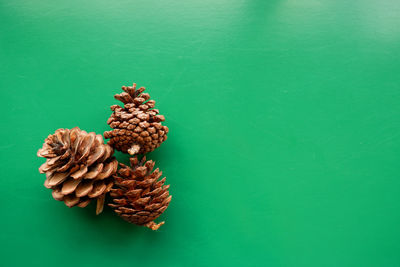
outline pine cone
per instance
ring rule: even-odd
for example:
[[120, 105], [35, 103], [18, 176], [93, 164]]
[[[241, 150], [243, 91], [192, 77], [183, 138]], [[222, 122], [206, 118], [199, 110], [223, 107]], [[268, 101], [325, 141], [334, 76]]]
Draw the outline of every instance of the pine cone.
[[82, 207], [87, 206], [92, 199], [98, 199], [96, 213], [99, 214], [103, 207], [105, 194], [110, 191], [113, 184], [113, 176], [117, 171], [118, 163], [113, 156], [113, 150], [110, 146], [105, 144], [101, 135], [96, 135], [94, 132], [88, 133], [76, 127], [70, 130], [68, 129], [59, 129], [52, 135], [50, 135], [46, 138], [42, 148], [38, 150], [37, 156], [47, 158], [46, 162], [39, 168], [40, 173], [46, 173], [45, 187], [53, 190], [52, 194], [55, 200], [63, 201], [69, 207], [77, 206]]
[[121, 88], [126, 92], [113, 96], [124, 104], [124, 107], [116, 105], [111, 106], [113, 113], [110, 117], [107, 122], [114, 130], [104, 132], [104, 138], [109, 139], [108, 144], [120, 151], [133, 155], [138, 153], [145, 154], [152, 151], [158, 147], [167, 139], [168, 128], [160, 123], [165, 120], [164, 115], [158, 115], [158, 109], [154, 109], [155, 105], [155, 100], [150, 100], [150, 95], [142, 92], [146, 89], [142, 87], [136, 90], [136, 83], [131, 86]]
[[146, 161], [145, 155], [142, 159], [140, 164], [136, 156], [130, 159], [132, 168], [120, 163], [121, 168], [118, 172], [120, 176], [114, 175], [115, 179], [115, 183], [111, 191], [110, 195], [113, 199], [114, 204], [109, 204], [119, 216], [128, 222], [147, 227], [153, 230], [157, 230], [164, 222], [157, 224], [153, 221], [158, 217], [166, 210], [172, 198], [169, 194], [169, 185], [164, 185], [166, 179], [165, 176], [162, 180], [157, 181], [163, 173], [158, 168], [152, 172], [155, 164], [152, 160]]

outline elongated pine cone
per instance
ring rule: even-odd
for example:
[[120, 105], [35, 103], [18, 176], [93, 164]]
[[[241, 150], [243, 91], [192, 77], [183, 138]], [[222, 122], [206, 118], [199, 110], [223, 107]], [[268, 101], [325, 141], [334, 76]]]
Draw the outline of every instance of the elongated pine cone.
[[150, 95], [142, 92], [146, 89], [142, 87], [136, 90], [136, 83], [131, 86], [122, 86], [123, 92], [114, 96], [118, 100], [122, 102], [124, 106], [115, 105], [111, 106], [112, 114], [107, 122], [113, 130], [104, 132], [104, 138], [109, 139], [108, 144], [118, 150], [133, 155], [138, 154], [145, 154], [152, 151], [158, 147], [167, 139], [168, 127], [161, 124], [165, 119], [163, 115], [158, 115], [160, 110], [154, 109], [156, 101], [150, 100]]
[[169, 185], [164, 185], [166, 178], [157, 181], [161, 177], [162, 173], [159, 169], [153, 170], [155, 164], [152, 160], [146, 161], [145, 155], [139, 163], [137, 156], [130, 159], [132, 168], [120, 163], [121, 169], [118, 171], [119, 175], [114, 175], [115, 179], [115, 183], [110, 194], [113, 200], [114, 204], [109, 204], [119, 216], [128, 222], [147, 227], [153, 230], [157, 230], [164, 222], [157, 224], [153, 221], [158, 217], [166, 210], [172, 198], [169, 194]]
[[101, 212], [103, 207], [105, 194], [110, 191], [113, 184], [113, 176], [117, 170], [118, 164], [117, 160], [113, 157], [113, 150], [109, 145], [105, 144], [101, 135], [96, 135], [94, 132], [88, 133], [76, 127], [70, 130], [68, 129], [58, 129], [54, 134], [50, 135], [46, 138], [42, 148], [38, 150], [37, 156], [47, 158], [46, 162], [39, 168], [40, 173], [46, 173], [45, 187], [53, 190], [52, 194], [55, 200], [63, 201], [69, 207], [77, 206], [82, 207], [87, 206], [92, 199], [97, 199], [97, 214]]

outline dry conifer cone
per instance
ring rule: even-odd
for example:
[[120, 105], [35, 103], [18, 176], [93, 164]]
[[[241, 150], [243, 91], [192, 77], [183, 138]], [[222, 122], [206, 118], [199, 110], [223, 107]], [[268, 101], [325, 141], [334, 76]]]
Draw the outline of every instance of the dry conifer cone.
[[172, 198], [169, 194], [169, 185], [164, 185], [166, 177], [158, 181], [162, 174], [159, 169], [153, 170], [155, 164], [152, 160], [146, 161], [145, 155], [139, 163], [137, 156], [130, 159], [131, 163], [131, 167], [125, 165], [120, 163], [121, 169], [118, 171], [119, 175], [114, 175], [115, 179], [115, 183], [110, 194], [114, 204], [109, 204], [119, 216], [128, 222], [147, 227], [153, 230], [157, 230], [164, 222], [157, 224], [153, 221], [158, 217], [166, 210]]
[[136, 83], [131, 86], [122, 86], [123, 92], [114, 96], [118, 100], [122, 102], [124, 106], [115, 105], [111, 106], [112, 114], [107, 122], [113, 130], [104, 132], [104, 138], [109, 139], [108, 144], [118, 150], [133, 155], [138, 154], [145, 154], [152, 151], [158, 147], [167, 139], [168, 127], [161, 124], [165, 119], [163, 115], [159, 115], [159, 109], [154, 109], [156, 101], [150, 100], [150, 95], [142, 92], [146, 89], [143, 87], [136, 89]]
[[109, 145], [104, 144], [103, 137], [92, 132], [88, 133], [76, 127], [70, 130], [68, 129], [58, 129], [54, 134], [50, 135], [46, 138], [42, 148], [38, 150], [37, 156], [47, 158], [46, 162], [39, 168], [40, 173], [46, 173], [45, 187], [53, 190], [52, 194], [55, 200], [63, 201], [69, 207], [77, 206], [82, 207], [87, 206], [92, 199], [97, 199], [97, 206], [96, 213], [99, 214], [103, 208], [105, 194], [110, 191], [113, 184], [113, 175], [117, 172], [118, 163], [113, 156], [113, 150]]

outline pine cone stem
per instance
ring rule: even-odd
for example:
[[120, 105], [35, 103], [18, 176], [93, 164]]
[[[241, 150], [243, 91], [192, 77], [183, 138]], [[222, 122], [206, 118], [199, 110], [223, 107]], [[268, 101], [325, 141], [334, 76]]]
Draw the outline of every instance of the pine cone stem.
[[128, 148], [128, 152], [130, 155], [134, 155], [137, 154], [140, 150], [141, 147], [139, 145], [135, 144], [133, 144], [129, 150]]
[[164, 221], [157, 224], [153, 221], [150, 222], [144, 225], [145, 226], [151, 229], [152, 230], [157, 230], [165, 223]]
[[96, 214], [97, 215], [99, 215], [103, 210], [105, 199], [105, 194], [102, 195], [97, 198]]

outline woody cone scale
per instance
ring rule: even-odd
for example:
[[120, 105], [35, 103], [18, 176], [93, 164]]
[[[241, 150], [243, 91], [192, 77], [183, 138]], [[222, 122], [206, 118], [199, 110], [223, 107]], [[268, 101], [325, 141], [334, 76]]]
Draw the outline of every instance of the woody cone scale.
[[46, 173], [46, 178], [44, 186], [52, 190], [53, 198], [57, 200], [62, 201], [69, 207], [84, 207], [88, 205], [92, 199], [97, 199], [97, 204], [96, 213], [100, 214], [103, 208], [105, 194], [110, 191], [113, 184], [113, 175], [117, 172], [118, 163], [113, 156], [113, 150], [109, 145], [104, 144], [103, 137], [92, 132], [88, 133], [76, 127], [72, 129], [58, 129], [54, 134], [50, 135], [46, 138], [42, 148], [38, 150], [37, 156], [46, 158], [46, 162], [39, 168], [40, 173]]
[[109, 139], [108, 144], [118, 150], [132, 155], [139, 154], [145, 154], [152, 151], [157, 148], [167, 139], [168, 127], [161, 124], [165, 119], [163, 115], [159, 115], [159, 109], [154, 109], [155, 101], [150, 99], [150, 95], [142, 92], [146, 89], [143, 86], [136, 90], [136, 83], [131, 86], [122, 86], [123, 92], [114, 96], [118, 100], [122, 102], [124, 106], [115, 105], [111, 106], [112, 114], [107, 122], [113, 130], [104, 132], [104, 138]]

